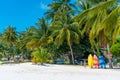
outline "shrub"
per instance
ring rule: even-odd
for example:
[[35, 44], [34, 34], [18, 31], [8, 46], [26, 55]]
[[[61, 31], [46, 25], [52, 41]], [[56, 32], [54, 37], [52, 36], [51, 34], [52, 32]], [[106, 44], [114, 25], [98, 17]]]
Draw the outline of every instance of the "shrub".
[[65, 64], [70, 64], [70, 62], [69, 61], [65, 61]]
[[36, 64], [39, 62], [34, 58], [32, 58], [32, 62]]
[[0, 52], [0, 61], [3, 57], [3, 56]]
[[48, 60], [47, 62], [51, 64], [55, 63], [54, 62], [53, 60]]
[[118, 44], [113, 44], [111, 48], [110, 49], [113, 55], [113, 56], [118, 57], [120, 57], [120, 43], [116, 43]]
[[42, 64], [46, 62], [47, 62], [48, 58], [49, 58], [49, 54], [47, 53], [46, 49], [45, 49], [41, 47], [36, 49], [32, 52], [32, 58], [33, 56], [32, 62], [36, 63], [40, 62]]

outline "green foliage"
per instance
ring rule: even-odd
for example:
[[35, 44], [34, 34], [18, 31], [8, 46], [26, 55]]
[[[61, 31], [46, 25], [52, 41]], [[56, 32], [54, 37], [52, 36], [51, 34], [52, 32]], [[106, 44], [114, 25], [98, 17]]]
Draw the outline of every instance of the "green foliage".
[[11, 26], [8, 26], [5, 30], [2, 36], [2, 42], [8, 44], [10, 44], [16, 41], [17, 37], [17, 35], [16, 28]]
[[51, 52], [52, 57], [54, 58], [58, 58], [62, 55], [69, 51], [69, 46], [68, 48], [67, 43], [64, 42], [63, 45], [62, 44], [59, 48], [57, 45], [53, 44], [48, 45], [47, 49], [50, 54]]
[[80, 40], [80, 43], [79, 44], [75, 44], [73, 45], [73, 49], [74, 51], [73, 52], [81, 58], [87, 58], [88, 54], [91, 53], [92, 55], [93, 52], [91, 48], [90, 42], [88, 37], [85, 35], [84, 34], [84, 38]]
[[80, 23], [80, 27], [82, 27], [83, 24], [84, 26], [83, 30], [82, 28], [82, 33], [84, 33], [89, 30], [89, 39], [91, 43], [91, 45], [92, 45], [95, 39], [99, 37], [99, 40], [100, 40], [100, 35], [101, 31], [103, 33], [102, 36], [102, 41], [101, 41], [97, 41], [100, 42], [105, 43], [109, 41], [107, 40], [111, 40], [108, 38], [112, 38], [111, 35], [114, 36], [113, 39], [114, 41], [117, 35], [118, 37], [119, 31], [119, 17], [120, 15], [118, 15], [120, 10], [119, 7], [119, 6], [116, 8], [113, 7], [116, 6], [117, 0], [108, 0], [110, 1], [106, 1], [98, 4], [97, 5], [90, 8], [82, 12], [73, 18], [74, 20], [79, 22]]
[[69, 14], [69, 15], [73, 15], [75, 13], [73, 9], [76, 9], [76, 7], [73, 3], [72, 4], [70, 0], [54, 0], [56, 1], [52, 1], [54, 2], [48, 5], [49, 8], [50, 9], [45, 12], [47, 20], [48, 19], [53, 19], [54, 18], [56, 14], [59, 14], [57, 12], [58, 10], [63, 11], [64, 10], [70, 13]]
[[[74, 55], [76, 55], [80, 57], [81, 58], [87, 58], [87, 57], [89, 53], [93, 53], [92, 49], [91, 51], [91, 46], [89, 40], [90, 39], [86, 36], [82, 39], [81, 39], [79, 44], [73, 44], [72, 46]], [[70, 52], [69, 46], [67, 46], [67, 42], [65, 41], [62, 43], [64, 44], [59, 47], [56, 46], [58, 45], [52, 44], [48, 45], [48, 47], [47, 48], [49, 53], [52, 53], [50, 54], [54, 56], [51, 57], [56, 58], [60, 58], [61, 55], [68, 54], [69, 50]]]
[[49, 36], [48, 31], [49, 33], [48, 28], [47, 20], [43, 19], [45, 18], [40, 18], [42, 19], [38, 19], [40, 20], [36, 23], [37, 27], [33, 27], [31, 28], [32, 32], [32, 35], [29, 35], [30, 38], [28, 39], [30, 39], [27, 43], [26, 47], [29, 49], [32, 48], [32, 49], [36, 48], [40, 46], [44, 46], [43, 47], [47, 45], [50, 41], [48, 41], [49, 39], [48, 34]]
[[0, 55], [0, 60], [3, 58], [3, 54], [1, 52]]
[[32, 52], [33, 62], [35, 61], [35, 63], [41, 62], [40, 63], [42, 64], [46, 62], [47, 62], [48, 58], [49, 58], [49, 54], [47, 53], [46, 49], [45, 49], [41, 47], [37, 48]]
[[120, 57], [120, 43], [116, 43], [115, 45], [114, 43], [110, 49], [113, 55], [113, 56]]
[[[2, 50], [2, 54], [3, 52], [4, 56], [9, 57], [13, 56], [14, 54], [15, 56], [16, 50], [16, 44], [14, 44], [18, 41], [17, 40], [18, 35], [15, 27], [9, 26], [5, 29], [5, 30], [2, 35], [1, 41], [1, 45], [0, 48], [4, 49]], [[6, 53], [7, 53], [7, 54], [6, 55]]]
[[[4, 57], [12, 57], [15, 55], [21, 55], [28, 59], [30, 59], [31, 51], [33, 57], [32, 61], [36, 63], [41, 62], [42, 64], [45, 62], [53, 63], [53, 61], [48, 59], [50, 56], [52, 60], [54, 58], [60, 58], [60, 56], [66, 54], [70, 54], [70, 49], [71, 51], [71, 55], [74, 56], [79, 55], [80, 57], [78, 58], [87, 58], [88, 53], [93, 53], [91, 49], [92, 45], [92, 50], [94, 47], [94, 51], [97, 53], [98, 52], [101, 45], [105, 43], [105, 44], [111, 40], [114, 42], [120, 33], [120, 6], [116, 6], [116, 4], [118, 0], [78, 0], [78, 4], [80, 7], [81, 12], [78, 15], [76, 10], [76, 12], [74, 12], [75, 6], [70, 0], [56, 0], [52, 3], [48, 5], [49, 9], [46, 13], [46, 18], [50, 20], [48, 21], [44, 18], [40, 18], [38, 22], [36, 23], [36, 27], [31, 27], [25, 31], [18, 33], [14, 27], [10, 26], [7, 27], [3, 33], [4, 34], [0, 34], [0, 51]], [[120, 48], [119, 50], [120, 43], [116, 43], [118, 44], [114, 44], [111, 48], [111, 52], [112, 52], [114, 56], [120, 56]], [[89, 38], [85, 35], [83, 34], [88, 34], [86, 35], [90, 37]], [[70, 64], [67, 61], [66, 64]], [[77, 15], [78, 16], [74, 16], [73, 14]], [[2, 57], [0, 53], [0, 58]], [[46, 51], [45, 47], [46, 48], [48, 49]], [[51, 54], [49, 56], [48, 52], [49, 53]], [[91, 45], [90, 44], [91, 41]]]
[[47, 60], [48, 63], [53, 64], [55, 62], [52, 60]]

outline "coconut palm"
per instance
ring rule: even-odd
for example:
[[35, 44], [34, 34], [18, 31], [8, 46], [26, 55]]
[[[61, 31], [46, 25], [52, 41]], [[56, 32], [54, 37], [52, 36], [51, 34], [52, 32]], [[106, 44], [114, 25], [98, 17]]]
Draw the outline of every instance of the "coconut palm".
[[[98, 36], [102, 30], [106, 38], [107, 38], [109, 39], [105, 42], [107, 43], [108, 54], [108, 58], [109, 56], [111, 59], [110, 47], [109, 42], [107, 42], [108, 41], [112, 40], [113, 44], [115, 42], [120, 34], [120, 14], [119, 16], [120, 10], [120, 6], [116, 8], [109, 14], [109, 16], [104, 19], [106, 20], [103, 20], [102, 24], [101, 22], [101, 28], [98, 28], [98, 32], [97, 30]], [[112, 63], [110, 58], [109, 60], [110, 64], [109, 62], [110, 68], [112, 68]]]
[[7, 30], [6, 28], [2, 36], [2, 42], [7, 43], [5, 44], [10, 44], [15, 42], [17, 39], [17, 33], [15, 29], [15, 27], [9, 26], [8, 25]]
[[[97, 38], [98, 42], [99, 40], [100, 46], [104, 46], [106, 47], [108, 42], [111, 40], [112, 37], [113, 41], [114, 41], [119, 34], [119, 15], [120, 17], [119, 12], [120, 12], [119, 8], [120, 10], [119, 6], [115, 8], [114, 6], [116, 6], [117, 0], [111, 0], [109, 1], [103, 2], [91, 8], [84, 11], [74, 18], [77, 22], [78, 20], [80, 24], [81, 27], [81, 25], [85, 25], [83, 29], [83, 34], [86, 30], [90, 30], [89, 36], [91, 44], [94, 44], [94, 42]], [[109, 52], [109, 47], [108, 49], [108, 54]], [[111, 62], [110, 58], [109, 61]], [[111, 64], [110, 67], [112, 68]]]
[[1, 43], [0, 46], [0, 52], [4, 55], [2, 56], [7, 57], [7, 54], [6, 53], [8, 50], [6, 45]]
[[92, 4], [91, 6], [90, 1], [86, 0], [78, 0], [76, 3], [78, 7], [79, 12], [81, 12], [88, 9], [92, 7]]
[[36, 23], [38, 27], [34, 27], [30, 29], [32, 29], [32, 35], [30, 39], [32, 39], [27, 43], [27, 47], [30, 48], [36, 48], [40, 46], [46, 46], [47, 44], [48, 42], [49, 44], [48, 33], [48, 27], [47, 23], [44, 18], [39, 19], [39, 22]]
[[26, 45], [28, 41], [31, 41], [28, 39], [30, 35], [30, 31], [28, 29], [26, 32], [24, 31], [19, 32], [19, 34], [18, 38], [16, 42], [17, 46], [16, 44], [16, 50], [17, 54], [18, 54], [27, 59], [29, 58], [30, 54], [31, 53], [29, 49], [26, 48]]
[[17, 33], [14, 27], [10, 26], [8, 26], [5, 30], [2, 36], [2, 43], [6, 45], [7, 45], [8, 50], [10, 58], [13, 54], [13, 52], [11, 54], [11, 50], [12, 51], [14, 51], [16, 47], [15, 43], [17, 39]]
[[76, 9], [76, 6], [69, 1], [71, 0], [55, 0], [52, 2], [54, 3], [47, 5], [51, 8], [45, 12], [47, 19], [53, 19], [54, 15], [56, 15], [56, 14], [58, 10], [63, 11], [64, 10], [68, 11], [70, 15], [73, 15], [75, 13], [73, 9]]
[[106, 0], [78, 0], [76, 3], [79, 9], [79, 12], [81, 12], [90, 8], [102, 2], [108, 1]]
[[[54, 42], [55, 40], [55, 44], [58, 46], [62, 45], [64, 41], [65, 42], [66, 41], [70, 49], [72, 58], [72, 62], [74, 65], [74, 60], [73, 51], [72, 47], [73, 43], [79, 43], [79, 39], [80, 31], [78, 31], [78, 24], [76, 22], [72, 22], [70, 18], [70, 16], [67, 16], [68, 12], [66, 11], [60, 12], [58, 11], [61, 16], [59, 16], [55, 15], [54, 19], [55, 19], [51, 25], [50, 24], [50, 29], [54, 31], [53, 32], [50, 37], [54, 38], [53, 39]], [[57, 17], [57, 21], [56, 19]]]

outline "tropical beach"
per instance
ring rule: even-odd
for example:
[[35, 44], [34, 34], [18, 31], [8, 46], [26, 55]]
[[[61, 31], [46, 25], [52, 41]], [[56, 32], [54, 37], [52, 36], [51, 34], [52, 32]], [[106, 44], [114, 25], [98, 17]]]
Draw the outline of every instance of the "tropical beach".
[[22, 63], [20, 64], [10, 64], [0, 65], [0, 79], [3, 80], [102, 80], [100, 79], [109, 80], [119, 80], [120, 78], [119, 73], [120, 75], [120, 69], [91, 69], [87, 67], [80, 66], [66, 65], [61, 65], [47, 64], [43, 66], [39, 65], [35, 65], [31, 63]]
[[0, 80], [119, 80], [120, 78], [119, 73], [120, 75], [120, 0], [29, 0], [29, 2], [25, 0], [0, 0], [0, 11], [1, 9], [0, 16]]

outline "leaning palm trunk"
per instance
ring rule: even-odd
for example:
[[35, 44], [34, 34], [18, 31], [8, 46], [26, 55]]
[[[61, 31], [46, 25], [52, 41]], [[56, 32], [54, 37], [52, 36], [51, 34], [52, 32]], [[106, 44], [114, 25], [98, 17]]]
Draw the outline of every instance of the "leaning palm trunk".
[[112, 60], [112, 54], [111, 56], [109, 44], [107, 44], [108, 54], [109, 66], [110, 69], [114, 68], [113, 67], [112, 62], [111, 58]]
[[69, 45], [70, 49], [71, 53], [70, 51], [72, 58], [72, 64], [75, 64], [74, 61], [73, 51], [70, 43], [70, 47]]

